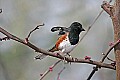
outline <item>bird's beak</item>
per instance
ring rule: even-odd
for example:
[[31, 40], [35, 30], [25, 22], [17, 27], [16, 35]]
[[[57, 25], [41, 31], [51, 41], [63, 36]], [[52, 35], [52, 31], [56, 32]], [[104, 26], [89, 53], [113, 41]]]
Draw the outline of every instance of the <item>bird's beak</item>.
[[86, 30], [82, 28], [81, 31], [85, 31]]

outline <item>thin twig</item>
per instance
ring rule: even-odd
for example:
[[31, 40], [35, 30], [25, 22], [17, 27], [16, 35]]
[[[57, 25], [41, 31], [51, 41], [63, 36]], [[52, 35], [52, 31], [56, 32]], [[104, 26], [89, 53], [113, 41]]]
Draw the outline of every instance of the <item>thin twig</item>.
[[65, 68], [64, 66], [62, 70], [60, 70], [60, 72], [58, 74], [57, 80], [60, 80], [60, 76], [61, 74], [65, 69]]
[[86, 32], [80, 40], [79, 42], [81, 42], [87, 34], [92, 27], [98, 19], [103, 12], [105, 10], [100, 11], [100, 12], [92, 23], [88, 28]]
[[[116, 62], [107, 56], [106, 58], [110, 61], [112, 62]], [[103, 52], [102, 55], [105, 55]]]
[[[111, 48], [107, 48], [109, 49], [104, 53], [103, 52], [104, 55], [100, 62], [103, 63], [105, 59], [105, 57], [106, 59], [108, 55], [113, 48], [120, 43], [120, 40], [118, 40], [118, 41], [114, 43], [115, 44], [109, 47]], [[89, 76], [87, 80], [90, 80], [93, 75], [98, 69], [99, 68], [101, 67], [97, 65], [96, 66], [93, 70]]]
[[51, 72], [54, 67], [63, 60], [59, 60], [51, 66], [48, 70], [43, 73], [40, 79], [41, 80], [50, 72]]
[[93, 68], [93, 69], [88, 78], [86, 79], [89, 80], [90, 80], [92, 76], [93, 76], [96, 71], [98, 71], [98, 66], [94, 67]]
[[120, 40], [118, 40], [118, 41], [114, 43], [115, 44], [111, 46], [104, 54], [105, 54], [102, 59], [101, 62], [104, 62], [105, 59], [113, 48], [120, 43]]
[[116, 62], [115, 61], [108, 57], [107, 58], [108, 60], [112, 62]]
[[30, 32], [26, 38], [28, 40], [31, 35], [35, 30], [39, 29], [40, 26], [44, 26], [46, 24], [42, 23], [44, 24], [41, 24], [37, 26], [32, 30]]

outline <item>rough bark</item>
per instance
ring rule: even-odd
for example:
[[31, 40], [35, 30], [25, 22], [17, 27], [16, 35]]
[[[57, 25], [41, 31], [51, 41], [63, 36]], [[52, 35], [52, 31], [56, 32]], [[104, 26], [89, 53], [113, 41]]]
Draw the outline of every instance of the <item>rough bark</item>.
[[[112, 18], [114, 29], [114, 41], [116, 41], [120, 39], [120, 0], [116, 0], [114, 7], [114, 16]], [[114, 50], [115, 54], [116, 64], [116, 80], [120, 80], [120, 44], [116, 45], [118, 46], [115, 46]]]

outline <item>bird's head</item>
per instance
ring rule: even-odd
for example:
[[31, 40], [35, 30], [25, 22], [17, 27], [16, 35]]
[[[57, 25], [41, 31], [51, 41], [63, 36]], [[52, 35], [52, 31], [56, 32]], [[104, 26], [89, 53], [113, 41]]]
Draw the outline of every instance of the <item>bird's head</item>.
[[80, 32], [85, 31], [82, 27], [82, 25], [78, 22], [73, 22], [70, 27], [70, 32], [76, 33], [80, 34]]

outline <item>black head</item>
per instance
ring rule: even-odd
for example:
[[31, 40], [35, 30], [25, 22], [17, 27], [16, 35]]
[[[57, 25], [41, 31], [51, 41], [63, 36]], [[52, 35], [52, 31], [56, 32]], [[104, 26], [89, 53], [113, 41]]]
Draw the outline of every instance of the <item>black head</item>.
[[82, 28], [82, 25], [78, 22], [73, 22], [69, 28], [70, 28], [70, 31], [68, 37], [71, 44], [72, 45], [74, 45], [78, 43], [79, 39], [79, 35], [82, 31], [86, 31]]
[[80, 34], [80, 32], [85, 31], [82, 27], [82, 25], [78, 22], [73, 22], [70, 27], [70, 32], [71, 32], [75, 33], [73, 32]]

